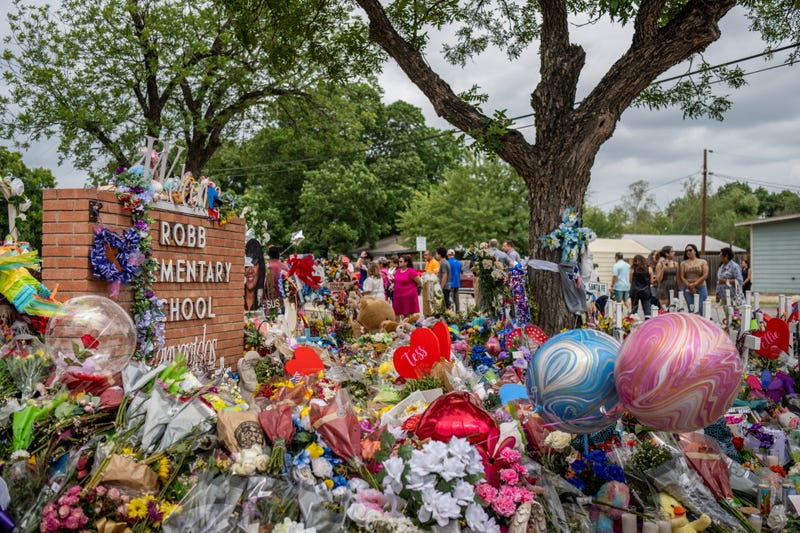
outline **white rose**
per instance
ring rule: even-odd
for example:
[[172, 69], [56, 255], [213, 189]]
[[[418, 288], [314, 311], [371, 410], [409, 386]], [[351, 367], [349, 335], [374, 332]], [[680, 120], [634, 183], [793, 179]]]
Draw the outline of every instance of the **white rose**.
[[325, 479], [329, 478], [332, 474], [332, 465], [323, 457], [319, 457], [312, 460], [311, 465], [314, 475], [321, 479]]
[[347, 517], [360, 526], [365, 526], [369, 510], [364, 504], [360, 503], [353, 503], [348, 506], [346, 513]]
[[555, 450], [555, 451], [560, 452], [564, 450], [570, 443], [573, 439], [572, 435], [561, 431], [553, 431], [545, 438], [544, 445]]

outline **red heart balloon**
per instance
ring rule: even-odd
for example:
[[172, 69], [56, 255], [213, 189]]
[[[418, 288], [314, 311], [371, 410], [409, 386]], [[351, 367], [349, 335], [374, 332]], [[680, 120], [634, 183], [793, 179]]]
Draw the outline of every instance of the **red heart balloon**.
[[777, 359], [782, 352], [788, 352], [789, 345], [791, 334], [788, 324], [784, 321], [778, 318], [774, 318], [766, 322], [766, 329], [753, 332], [753, 335], [761, 339], [761, 348], [755, 352], [768, 359]]
[[440, 353], [439, 353], [440, 357], [450, 361], [451, 349], [451, 338], [449, 329], [445, 323], [440, 321], [433, 325], [433, 331], [438, 341]]
[[324, 365], [319, 356], [312, 348], [301, 346], [294, 350], [294, 356], [292, 360], [286, 362], [285, 366], [286, 372], [290, 375], [300, 374], [301, 375], [310, 375], [315, 374], [324, 369]]
[[433, 366], [440, 358], [440, 351], [439, 342], [434, 332], [427, 328], [417, 328], [410, 335], [410, 346], [401, 346], [395, 350], [393, 358], [394, 366], [399, 375], [407, 379], [419, 379], [429, 372]]
[[416, 435], [421, 439], [430, 438], [441, 441], [448, 441], [453, 437], [465, 438], [475, 445], [480, 444], [487, 440], [488, 436], [499, 431], [497, 423], [491, 415], [484, 410], [480, 402], [470, 393], [462, 391], [456, 391], [442, 395], [432, 402], [423, 414], [415, 431]]

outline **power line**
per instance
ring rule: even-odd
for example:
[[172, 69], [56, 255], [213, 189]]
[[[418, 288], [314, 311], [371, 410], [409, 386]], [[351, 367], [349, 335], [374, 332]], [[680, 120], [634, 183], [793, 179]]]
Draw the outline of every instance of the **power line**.
[[718, 177], [732, 181], [737, 181], [756, 184], [758, 185], [792, 191], [796, 191], [800, 192], [800, 186], [793, 186], [751, 178], [732, 176], [713, 172], [709, 172], [709, 175]]
[[[681, 181], [688, 179], [700, 173], [700, 171], [697, 171], [691, 174], [670, 180], [666, 182], [646, 188], [643, 192], [649, 192], [656, 189]], [[593, 207], [599, 207], [613, 203], [614, 203], [629, 195], [624, 194], [617, 198], [596, 204], [592, 204]]]
[[715, 65], [706, 67], [668, 78], [654, 81], [651, 85], [657, 85], [671, 81], [678, 80], [687, 76], [711, 70], [715, 70], [723, 67], [753, 59], [770, 55], [779, 52], [794, 48], [800, 47], [800, 42], [796, 42], [774, 50], [770, 50], [756, 54]]

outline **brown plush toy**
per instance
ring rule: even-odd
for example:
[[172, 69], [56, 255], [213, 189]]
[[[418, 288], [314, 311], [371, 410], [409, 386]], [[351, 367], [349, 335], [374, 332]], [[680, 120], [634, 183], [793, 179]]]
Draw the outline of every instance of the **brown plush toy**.
[[381, 325], [386, 321], [396, 321], [396, 316], [392, 307], [387, 301], [367, 296], [363, 296], [359, 303], [359, 312], [357, 318], [357, 323], [361, 328], [362, 334], [369, 333], [375, 333], [381, 331]]

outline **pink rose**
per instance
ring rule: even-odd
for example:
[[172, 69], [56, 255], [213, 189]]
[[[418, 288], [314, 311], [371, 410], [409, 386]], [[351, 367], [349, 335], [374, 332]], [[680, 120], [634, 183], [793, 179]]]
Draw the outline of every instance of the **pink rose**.
[[508, 497], [500, 497], [496, 498], [492, 504], [492, 506], [496, 513], [502, 516], [509, 517], [513, 515], [516, 509], [516, 507], [512, 499]]
[[116, 487], [112, 487], [108, 492], [108, 497], [113, 500], [116, 500], [120, 498], [120, 491]]
[[77, 530], [80, 526], [79, 522], [77, 518], [73, 516], [69, 516], [64, 522], [64, 526], [68, 529]]
[[499, 456], [500, 458], [512, 463], [519, 461], [521, 454], [517, 450], [512, 448], [506, 447], [501, 450]]
[[501, 480], [505, 483], [513, 485], [519, 482], [519, 477], [517, 473], [512, 469], [504, 468], [499, 471]]
[[478, 487], [476, 492], [480, 498], [484, 500], [487, 504], [491, 504], [497, 496], [498, 492], [496, 488], [487, 483], [481, 483]]
[[61, 505], [58, 510], [58, 514], [60, 518], [65, 518], [70, 515], [71, 511], [70, 507], [66, 505]]
[[100, 485], [96, 487], [95, 491], [98, 496], [102, 497], [106, 495], [107, 491], [106, 487], [102, 486], [104, 485]]

